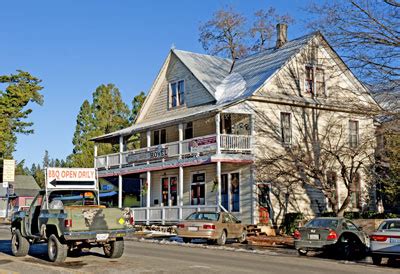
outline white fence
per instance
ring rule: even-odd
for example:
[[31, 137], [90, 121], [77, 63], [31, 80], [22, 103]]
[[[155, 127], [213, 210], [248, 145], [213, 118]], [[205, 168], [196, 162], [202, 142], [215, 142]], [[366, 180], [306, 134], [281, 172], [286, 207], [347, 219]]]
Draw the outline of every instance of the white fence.
[[197, 205], [195, 206], [182, 206], [160, 207], [151, 207], [131, 208], [134, 216], [135, 223], [144, 223], [148, 224], [155, 223], [163, 224], [170, 223], [175, 223], [180, 221], [186, 218], [190, 214], [195, 212], [212, 211], [217, 211], [219, 206], [213, 205]]

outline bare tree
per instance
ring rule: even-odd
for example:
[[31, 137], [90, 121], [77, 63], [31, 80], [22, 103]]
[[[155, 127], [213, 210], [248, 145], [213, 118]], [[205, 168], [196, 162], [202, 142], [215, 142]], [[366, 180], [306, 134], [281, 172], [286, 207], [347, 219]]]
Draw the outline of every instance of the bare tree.
[[280, 23], [291, 24], [295, 21], [289, 14], [281, 15], [277, 14], [276, 9], [271, 7], [267, 10], [262, 10], [264, 9], [259, 10], [254, 14], [255, 20], [252, 27], [251, 26], [250, 32], [251, 36], [256, 39], [251, 47], [251, 51], [261, 51], [266, 48], [271, 47], [271, 40], [275, 37], [276, 33], [276, 24]]
[[245, 24], [246, 20], [244, 16], [236, 12], [231, 8], [225, 10], [223, 9], [217, 11], [210, 20], [206, 22], [199, 27], [200, 32], [200, 36], [199, 40], [206, 51], [213, 55], [221, 55], [226, 57], [230, 57], [233, 61], [236, 59], [241, 57], [246, 54], [246, 46], [245, 39], [247, 35], [245, 28]]
[[365, 81], [371, 84], [383, 83], [394, 82], [393, 88], [397, 88], [400, 81], [400, 65], [399, 61], [400, 55], [400, 2], [395, 0], [387, 0], [383, 1], [371, 0], [362, 0], [344, 1], [332, 0], [321, 3], [320, 1], [313, 4], [307, 9], [315, 19], [308, 24], [311, 28], [322, 30], [335, 49], [339, 50], [350, 67]]

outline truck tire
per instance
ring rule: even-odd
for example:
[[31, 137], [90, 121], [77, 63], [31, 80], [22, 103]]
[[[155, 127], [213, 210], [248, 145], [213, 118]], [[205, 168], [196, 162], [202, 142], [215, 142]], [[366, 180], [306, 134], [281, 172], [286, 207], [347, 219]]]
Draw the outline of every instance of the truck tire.
[[107, 244], [104, 245], [103, 248], [104, 253], [107, 258], [119, 258], [123, 255], [124, 249], [124, 240], [122, 239], [117, 239], [116, 241], [112, 241]]
[[58, 263], [64, 262], [67, 256], [68, 250], [68, 246], [64, 244], [61, 243], [56, 235], [53, 234], [49, 236], [48, 243], [48, 256], [50, 261]]
[[18, 257], [22, 257], [27, 255], [29, 251], [30, 245], [29, 241], [25, 238], [22, 235], [19, 229], [16, 229], [12, 234], [11, 245], [11, 249], [14, 256]]

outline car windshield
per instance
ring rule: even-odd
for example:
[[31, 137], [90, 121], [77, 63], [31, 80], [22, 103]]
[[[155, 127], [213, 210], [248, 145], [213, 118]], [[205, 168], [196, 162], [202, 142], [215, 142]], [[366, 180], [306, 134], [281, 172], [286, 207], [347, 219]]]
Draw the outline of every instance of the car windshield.
[[217, 221], [219, 218], [219, 213], [205, 213], [199, 212], [197, 213], [193, 213], [186, 218], [186, 220], [198, 220], [213, 221]]
[[97, 205], [97, 199], [95, 194], [93, 191], [81, 190], [64, 190], [62, 191], [54, 191], [50, 193], [49, 198], [49, 205], [51, 209], [53, 204], [54, 206], [52, 207], [57, 208], [61, 206], [59, 205], [66, 206], [74, 206], [93, 205]]
[[385, 221], [379, 226], [379, 230], [399, 230], [400, 232], [400, 220], [387, 220], [389, 221]]
[[305, 227], [314, 228], [333, 228], [331, 229], [337, 228], [338, 224], [338, 220], [334, 219], [313, 219], [305, 225]]

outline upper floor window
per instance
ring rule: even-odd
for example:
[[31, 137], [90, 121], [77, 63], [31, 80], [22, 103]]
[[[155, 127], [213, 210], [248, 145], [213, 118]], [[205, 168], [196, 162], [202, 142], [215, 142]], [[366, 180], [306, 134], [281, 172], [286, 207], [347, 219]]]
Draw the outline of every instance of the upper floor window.
[[305, 88], [306, 92], [311, 94], [314, 95], [321, 95], [325, 94], [325, 79], [324, 70], [321, 68], [310, 66], [306, 66], [305, 69], [306, 74], [305, 77]]
[[169, 93], [169, 97], [170, 101], [169, 106], [170, 108], [174, 108], [185, 104], [185, 91], [184, 80], [183, 80], [171, 83], [170, 84]]
[[359, 144], [359, 123], [358, 121], [350, 120], [349, 123], [349, 146], [352, 148], [356, 148]]
[[281, 130], [282, 142], [285, 144], [291, 144], [292, 140], [292, 133], [291, 118], [291, 114], [289, 113], [281, 113]]
[[191, 122], [189, 122], [185, 124], [184, 131], [184, 137], [185, 141], [187, 139], [192, 139], [193, 137], [193, 123]]
[[163, 129], [159, 130], [155, 130], [153, 133], [153, 145], [158, 145], [167, 143], [166, 142], [166, 129]]

